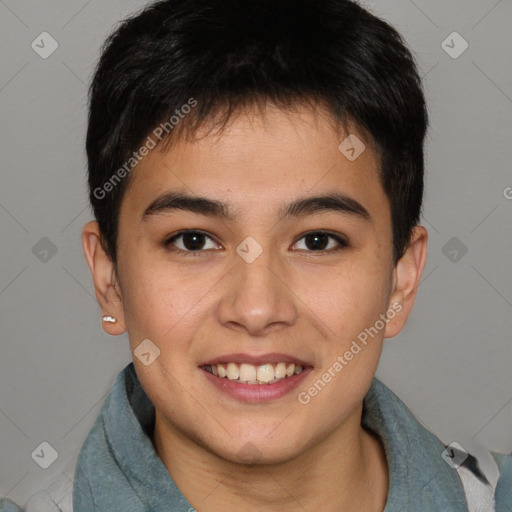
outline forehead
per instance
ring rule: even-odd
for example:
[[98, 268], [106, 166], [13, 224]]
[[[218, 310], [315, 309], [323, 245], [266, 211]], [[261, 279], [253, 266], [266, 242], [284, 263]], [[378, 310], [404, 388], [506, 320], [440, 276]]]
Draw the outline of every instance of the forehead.
[[154, 198], [170, 190], [224, 200], [232, 206], [234, 211], [243, 212], [257, 205], [260, 212], [282, 203], [284, 199], [336, 191], [350, 196], [377, 212], [388, 205], [380, 181], [378, 163], [371, 141], [356, 129], [345, 131], [337, 128], [327, 112], [307, 107], [290, 112], [269, 105], [264, 114], [256, 109], [237, 113], [221, 131], [215, 131], [209, 126], [200, 129], [192, 139], [179, 138], [166, 146], [158, 146], [145, 157], [133, 171], [124, 202], [128, 203], [131, 211], [145, 209]]

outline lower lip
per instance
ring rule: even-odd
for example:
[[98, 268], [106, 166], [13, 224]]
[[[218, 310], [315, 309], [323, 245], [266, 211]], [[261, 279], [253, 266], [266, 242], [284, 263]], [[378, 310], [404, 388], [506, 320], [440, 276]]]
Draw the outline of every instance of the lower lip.
[[278, 399], [292, 392], [305, 379], [313, 368], [307, 367], [299, 374], [294, 375], [272, 384], [243, 384], [237, 383], [226, 378], [220, 378], [201, 368], [200, 369], [209, 381], [221, 391], [241, 401], [245, 402], [260, 403]]

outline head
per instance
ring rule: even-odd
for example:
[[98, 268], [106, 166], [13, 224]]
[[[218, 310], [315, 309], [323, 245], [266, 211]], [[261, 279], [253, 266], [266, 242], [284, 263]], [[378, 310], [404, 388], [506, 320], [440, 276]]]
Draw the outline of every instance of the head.
[[[157, 424], [228, 460], [243, 461], [249, 443], [267, 463], [288, 460], [360, 416], [360, 406], [377, 367], [384, 339], [394, 336], [403, 328], [413, 304], [426, 256], [426, 231], [419, 226], [423, 189], [423, 145], [428, 122], [425, 102], [414, 60], [397, 31], [353, 2], [344, 0], [248, 1], [168, 0], [157, 2], [121, 24], [106, 43], [92, 83], [87, 146], [90, 198], [96, 219], [84, 228], [83, 243], [102, 313], [116, 317], [117, 323], [104, 326], [110, 334], [128, 333], [137, 373], [157, 412]], [[265, 363], [294, 362], [305, 369], [291, 391], [268, 398], [262, 385], [243, 399], [224, 390], [211, 372], [216, 363]], [[146, 366], [136, 355], [142, 340], [151, 340], [152, 362]]]

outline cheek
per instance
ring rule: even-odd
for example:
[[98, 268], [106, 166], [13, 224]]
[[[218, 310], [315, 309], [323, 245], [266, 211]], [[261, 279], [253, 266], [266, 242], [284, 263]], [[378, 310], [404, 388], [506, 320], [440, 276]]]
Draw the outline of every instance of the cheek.
[[361, 259], [345, 266], [341, 269], [328, 271], [321, 274], [310, 275], [304, 282], [299, 295], [320, 320], [328, 327], [331, 337], [334, 333], [344, 340], [356, 336], [362, 330], [373, 325], [386, 308], [389, 291], [389, 276], [373, 262], [364, 263]]
[[178, 293], [169, 293], [170, 277], [155, 269], [148, 263], [150, 259], [132, 257], [126, 258], [119, 265], [122, 286], [123, 306], [126, 324], [132, 346], [140, 340], [147, 338], [157, 340], [163, 330], [168, 329], [172, 326], [176, 301], [180, 299]]
[[135, 258], [131, 261], [125, 261], [123, 269], [123, 305], [126, 324], [132, 350], [144, 339], [151, 339], [161, 350], [162, 361], [172, 356], [178, 357], [180, 353], [180, 345], [186, 350], [186, 345], [201, 322], [209, 290], [213, 287], [209, 279], [198, 279], [197, 275], [185, 276], [170, 265], [152, 265], [149, 258]]

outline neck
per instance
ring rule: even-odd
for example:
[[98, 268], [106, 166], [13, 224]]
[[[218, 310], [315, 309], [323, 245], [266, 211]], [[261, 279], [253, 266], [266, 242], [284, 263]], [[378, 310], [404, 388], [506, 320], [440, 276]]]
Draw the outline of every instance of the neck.
[[353, 512], [363, 510], [371, 512], [382, 512], [385, 506], [388, 488], [388, 468], [381, 441], [360, 427], [361, 407], [354, 414], [328, 436], [293, 459], [279, 464], [265, 464], [245, 465], [231, 462], [218, 456], [162, 421], [157, 414], [153, 439], [156, 450], [177, 486], [198, 511], [211, 511], [238, 510], [246, 512], [259, 512], [263, 508], [269, 512], [284, 512], [300, 510], [322, 510], [326, 512]]

